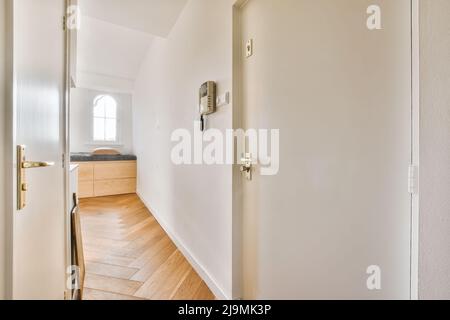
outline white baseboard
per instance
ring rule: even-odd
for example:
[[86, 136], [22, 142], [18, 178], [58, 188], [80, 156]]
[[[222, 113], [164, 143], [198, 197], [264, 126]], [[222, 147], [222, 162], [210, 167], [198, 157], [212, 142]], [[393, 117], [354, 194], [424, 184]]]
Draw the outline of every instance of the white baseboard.
[[142, 196], [137, 191], [137, 195], [152, 214], [180, 251], [185, 257], [209, 288], [214, 294], [218, 300], [230, 300], [215, 280], [208, 272], [198, 261], [188, 248], [184, 244], [179, 238], [165, 222], [162, 218]]

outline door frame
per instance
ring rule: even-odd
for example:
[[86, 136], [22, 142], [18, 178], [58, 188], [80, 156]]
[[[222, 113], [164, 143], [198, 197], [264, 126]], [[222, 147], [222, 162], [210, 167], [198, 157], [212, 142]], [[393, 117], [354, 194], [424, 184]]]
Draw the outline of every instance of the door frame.
[[13, 295], [13, 240], [13, 220], [15, 200], [15, 195], [16, 189], [14, 185], [14, 178], [13, 173], [15, 152], [15, 138], [14, 134], [15, 128], [15, 109], [14, 88], [13, 84], [14, 78], [14, 62], [13, 29], [14, 21], [13, 0], [6, 0], [5, 16], [6, 24], [6, 73], [5, 77], [6, 85], [6, 91], [5, 120], [6, 124], [5, 143], [5, 188], [6, 192], [5, 197], [5, 242], [6, 246], [5, 251], [5, 295], [6, 299], [12, 299]]
[[[73, 0], [65, 0], [65, 10], [63, 18], [64, 25], [65, 47], [65, 64], [64, 77], [65, 81], [64, 88], [64, 97], [62, 117], [63, 127], [62, 137], [64, 148], [63, 164], [64, 170], [64, 183], [65, 189], [64, 193], [65, 197], [64, 201], [65, 205], [65, 246], [66, 250], [65, 254], [66, 258], [66, 275], [70, 277], [72, 269], [72, 223], [71, 214], [73, 208], [70, 207], [71, 203], [70, 186], [70, 107], [71, 77], [71, 58], [72, 60], [71, 50], [73, 43], [71, 35], [73, 31], [69, 29], [67, 25], [68, 17], [68, 9], [74, 2], [78, 5], [78, 2]], [[65, 300], [72, 300], [72, 291], [66, 284], [64, 293]]]
[[[13, 263], [14, 215], [16, 211], [16, 189], [14, 171], [16, 160], [16, 96], [14, 62], [14, 0], [6, 0], [6, 8], [5, 12], [6, 24], [6, 74], [5, 78], [6, 82], [6, 122], [5, 147], [6, 159], [5, 168], [6, 172], [5, 181], [6, 190], [5, 209], [5, 241], [6, 245], [5, 254], [5, 297], [9, 300], [13, 300]], [[61, 26], [64, 33], [64, 51], [65, 61], [64, 80], [63, 89], [64, 93], [61, 105], [61, 123], [60, 138], [63, 148], [63, 165], [64, 173], [63, 177], [64, 191], [65, 227], [66, 267], [70, 266], [70, 255], [71, 241], [69, 207], [69, 181], [68, 177], [69, 153], [69, 124], [68, 120], [69, 102], [69, 94], [70, 86], [68, 69], [69, 61], [69, 41], [68, 33], [63, 23], [70, 0], [64, 0], [65, 6], [65, 11], [61, 17]], [[65, 292], [61, 294], [65, 299], [69, 299], [68, 290], [65, 284]]]
[[[419, 184], [418, 178], [420, 146], [419, 142], [420, 118], [420, 35], [419, 0], [410, 0], [411, 4], [411, 55], [412, 59], [411, 70], [411, 141], [411, 166], [416, 169], [414, 176], [416, 189], [411, 196], [411, 226], [410, 237], [411, 241], [410, 250], [410, 300], [419, 300], [418, 272], [419, 268]], [[243, 226], [243, 188], [240, 167], [236, 164], [233, 168], [232, 181], [232, 234], [232, 299], [242, 299], [243, 289], [243, 242], [242, 238]], [[242, 65], [243, 40], [241, 36], [241, 10], [250, 0], [235, 0], [232, 11], [232, 86], [233, 130], [243, 128], [242, 109]]]
[[411, 111], [412, 121], [412, 148], [411, 163], [415, 169], [416, 190], [411, 196], [411, 263], [411, 300], [419, 300], [419, 229], [420, 209], [419, 205], [420, 183], [419, 179], [420, 161], [420, 72], [420, 9], [419, 0], [411, 0], [411, 53], [412, 59], [411, 72], [412, 88], [411, 93], [412, 113]]

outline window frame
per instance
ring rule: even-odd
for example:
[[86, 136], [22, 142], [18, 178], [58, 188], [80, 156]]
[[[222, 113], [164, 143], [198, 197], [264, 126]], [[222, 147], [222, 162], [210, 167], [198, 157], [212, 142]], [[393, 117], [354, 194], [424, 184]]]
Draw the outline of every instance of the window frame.
[[[90, 136], [91, 141], [87, 145], [100, 146], [122, 146], [121, 140], [120, 119], [120, 108], [117, 99], [110, 94], [104, 93], [106, 94], [102, 94], [96, 95], [92, 101], [90, 117], [90, 123], [91, 123], [90, 127], [91, 131]], [[115, 116], [116, 124], [116, 136], [114, 141], [100, 140], [96, 140], [94, 135], [95, 129], [95, 118], [100, 118], [95, 116], [95, 110], [96, 102], [103, 97], [108, 97], [115, 101], [116, 107], [116, 118]], [[105, 116], [103, 120], [110, 119]]]

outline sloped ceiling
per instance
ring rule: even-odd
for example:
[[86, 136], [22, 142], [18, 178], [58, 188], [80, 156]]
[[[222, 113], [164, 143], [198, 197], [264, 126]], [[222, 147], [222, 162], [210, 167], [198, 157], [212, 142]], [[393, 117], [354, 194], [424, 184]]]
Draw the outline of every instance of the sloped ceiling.
[[187, 2], [187, 0], [80, 0], [80, 6], [82, 15], [101, 20], [161, 37], [167, 37]]
[[[140, 66], [152, 42], [155, 37], [167, 37], [178, 19], [188, 0], [79, 0], [81, 15], [81, 28], [78, 32], [77, 57], [77, 63], [78, 87], [93, 89], [103, 88], [107, 90], [130, 91], [138, 74]], [[121, 88], [107, 88], [112, 84]]]
[[152, 41], [153, 37], [148, 34], [136, 31], [113, 24], [87, 17], [82, 17], [82, 26], [79, 32], [78, 55], [78, 71], [129, 79], [134, 79], [137, 75], [141, 63]]

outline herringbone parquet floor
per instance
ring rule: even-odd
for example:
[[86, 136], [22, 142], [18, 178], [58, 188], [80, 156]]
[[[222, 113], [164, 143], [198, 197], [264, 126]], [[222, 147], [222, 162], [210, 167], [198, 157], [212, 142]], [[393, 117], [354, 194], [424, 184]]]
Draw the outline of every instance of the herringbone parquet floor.
[[86, 272], [84, 300], [128, 300], [139, 299], [162, 300], [211, 300], [215, 298], [213, 294], [184, 257], [141, 201], [137, 195], [123, 195], [110, 197], [83, 199], [80, 203], [81, 218], [86, 264]]

